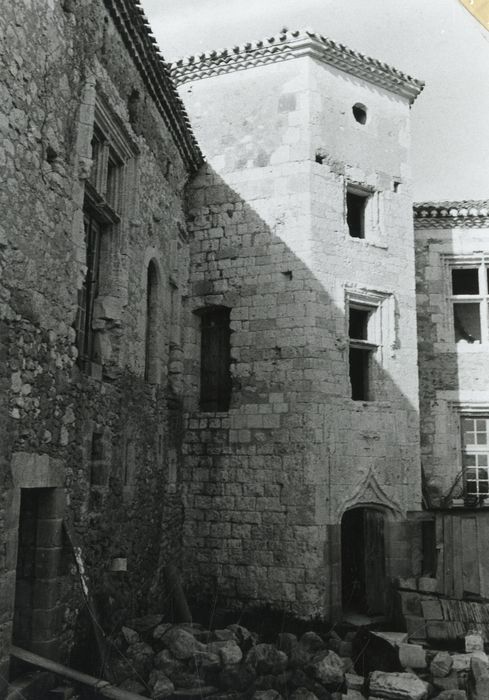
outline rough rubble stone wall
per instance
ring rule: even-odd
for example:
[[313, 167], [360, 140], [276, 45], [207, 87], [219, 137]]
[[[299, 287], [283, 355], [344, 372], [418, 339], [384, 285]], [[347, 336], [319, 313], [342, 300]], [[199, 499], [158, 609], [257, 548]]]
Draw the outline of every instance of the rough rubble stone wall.
[[432, 507], [448, 505], [452, 498], [460, 498], [463, 494], [461, 448], [460, 413], [475, 406], [488, 409], [487, 396], [489, 381], [485, 369], [489, 355], [486, 343], [455, 343], [454, 336], [450, 264], [462, 264], [477, 265], [489, 251], [488, 226], [472, 228], [460, 221], [445, 228], [425, 222], [416, 230], [416, 271], [419, 338], [418, 342], [420, 375], [421, 447], [423, 471], [427, 490]]
[[[417, 570], [408, 543], [415, 533], [406, 520], [406, 512], [420, 509], [420, 487], [414, 280], [414, 253], [407, 154], [409, 138], [408, 102], [303, 57], [288, 61], [192, 82], [179, 88], [209, 163], [188, 187], [191, 266], [189, 312], [214, 303], [231, 307], [232, 402], [228, 414], [199, 413], [199, 318], [188, 331], [186, 349], [188, 428], [185, 445], [185, 563], [196, 594], [216, 595], [229, 604], [271, 604], [307, 617], [338, 615], [341, 598], [340, 520], [345, 509], [360, 504], [381, 507], [387, 516], [387, 575]], [[376, 400], [366, 403], [350, 400], [346, 294], [377, 294], [383, 306], [372, 376]], [[346, 179], [372, 187], [376, 193], [376, 222], [365, 240], [353, 240], [347, 234], [344, 208]], [[357, 100], [368, 105], [369, 123], [363, 128], [354, 120], [350, 109]]]
[[[175, 479], [168, 485], [169, 463], [180, 460], [181, 431], [169, 431], [168, 420], [181, 423], [178, 393], [182, 371], [180, 356], [181, 297], [185, 292], [187, 259], [182, 197], [187, 171], [172, 139], [102, 2], [65, 3], [55, 0], [43, 3], [15, 0], [3, 9], [0, 24], [2, 39], [1, 131], [0, 164], [5, 175], [0, 194], [1, 334], [0, 397], [3, 432], [0, 460], [0, 662], [4, 679], [12, 634], [20, 486], [61, 489], [61, 516], [72, 523], [93, 591], [105, 601], [110, 591], [116, 606], [132, 613], [161, 605], [165, 595], [160, 569], [170, 560], [179, 563], [182, 514], [180, 487]], [[86, 267], [82, 211], [84, 185], [90, 171], [91, 141], [96, 100], [101, 100], [136, 154], [130, 165], [131, 184], [124, 194], [124, 213], [120, 226], [104, 234], [100, 292], [95, 316], [103, 366], [92, 376], [78, 370], [74, 328], [78, 293]], [[55, 569], [59, 591], [53, 600], [36, 603], [48, 617], [31, 635], [37, 649], [66, 660], [73, 640], [73, 629], [84, 602], [72, 554], [65, 537], [62, 561]], [[154, 258], [159, 265], [158, 385], [150, 385], [143, 381], [144, 362], [147, 265]], [[92, 432], [102, 435], [102, 463], [92, 464]], [[127, 557], [128, 573], [110, 574], [111, 558]], [[137, 109], [127, 101], [138, 92]], [[96, 470], [98, 485], [89, 482]], [[168, 364], [173, 381], [168, 383]]]

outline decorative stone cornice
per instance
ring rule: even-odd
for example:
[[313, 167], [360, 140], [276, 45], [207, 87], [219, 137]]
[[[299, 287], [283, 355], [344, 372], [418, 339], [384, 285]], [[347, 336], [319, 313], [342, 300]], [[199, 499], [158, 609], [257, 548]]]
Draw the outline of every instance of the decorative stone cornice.
[[187, 168], [192, 173], [203, 163], [203, 157], [192, 130], [188, 116], [169, 73], [167, 65], [159, 49], [139, 0], [104, 0], [107, 10], [110, 14], [145, 84], [173, 138]]
[[310, 30], [284, 31], [279, 35], [255, 42], [182, 58], [168, 67], [177, 85], [218, 75], [283, 61], [301, 56], [308, 55], [343, 71], [367, 81], [377, 86], [403, 96], [413, 102], [424, 87], [424, 83], [380, 61], [363, 55]]
[[460, 201], [423, 202], [414, 204], [414, 224], [415, 228], [451, 228], [458, 226], [465, 228], [489, 228], [489, 200], [464, 200]]

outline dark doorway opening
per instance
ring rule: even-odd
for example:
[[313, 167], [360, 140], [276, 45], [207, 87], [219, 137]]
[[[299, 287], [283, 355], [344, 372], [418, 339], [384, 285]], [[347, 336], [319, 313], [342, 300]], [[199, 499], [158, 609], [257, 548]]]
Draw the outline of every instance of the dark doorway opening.
[[19, 517], [18, 548], [16, 576], [15, 603], [13, 631], [13, 644], [28, 649], [32, 634], [32, 629], [35, 583], [35, 575], [39, 502], [39, 494], [37, 489], [21, 489], [21, 497]]
[[374, 508], [360, 507], [346, 511], [343, 516], [341, 524], [342, 584], [342, 599], [343, 611], [352, 611], [369, 615], [376, 615], [383, 614], [385, 610], [385, 553], [384, 530], [384, 516], [382, 512]]
[[[62, 490], [57, 488], [21, 488], [20, 500], [14, 610], [12, 640], [14, 645], [40, 654], [49, 658], [55, 658], [59, 643], [64, 610], [59, 598], [62, 573], [60, 569], [62, 550], [62, 508], [64, 497]], [[24, 672], [23, 664], [12, 659], [10, 670], [11, 680]]]

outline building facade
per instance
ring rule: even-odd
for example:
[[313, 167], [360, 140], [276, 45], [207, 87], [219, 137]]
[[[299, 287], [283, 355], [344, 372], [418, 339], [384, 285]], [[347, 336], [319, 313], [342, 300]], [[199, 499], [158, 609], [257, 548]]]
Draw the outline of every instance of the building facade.
[[86, 609], [74, 548], [90, 582], [90, 593], [102, 601], [102, 612], [108, 612], [109, 595], [126, 615], [148, 607], [148, 599], [157, 610], [166, 596], [162, 571], [170, 561], [179, 564], [183, 509], [177, 479], [181, 434], [183, 304], [188, 274], [188, 250], [183, 197], [185, 182], [202, 160], [181, 103], [155, 49], [140, 7], [131, 1], [29, 3], [19, 0], [4, 7], [0, 21], [4, 38], [1, 113], [3, 182], [1, 189], [1, 403], [2, 409], [0, 539], [0, 685], [8, 676], [8, 654], [11, 643], [67, 662], [79, 619]]
[[436, 574], [441, 590], [460, 597], [467, 591], [488, 596], [487, 536], [489, 387], [483, 370], [489, 341], [488, 203], [420, 203], [412, 212], [409, 112], [423, 85], [411, 77], [312, 32], [286, 32], [266, 40], [165, 65], [137, 0], [53, 0], [39, 4], [14, 0], [0, 17], [5, 38], [0, 120], [4, 181], [1, 189], [0, 402], [4, 427], [0, 447], [0, 677], [7, 678], [11, 643], [68, 661], [85, 608], [83, 571], [111, 622], [166, 607], [165, 567], [179, 566], [190, 601], [253, 608], [269, 606], [303, 617], [336, 620], [350, 610], [385, 614], [393, 577]]
[[[189, 388], [183, 476], [186, 508], [184, 548], [188, 583], [231, 604], [276, 605], [300, 615], [336, 617], [350, 607], [382, 613], [386, 604], [385, 580], [421, 568], [417, 514], [421, 509], [413, 233], [409, 157], [409, 113], [422, 83], [310, 32], [292, 32], [255, 44], [189, 58], [171, 67], [208, 164], [188, 186], [188, 228], [191, 236], [189, 306], [195, 317], [185, 351]], [[230, 363], [229, 390], [224, 403], [207, 404], [209, 368], [198, 337], [206, 332], [203, 320], [219, 311], [227, 315], [226, 353], [214, 356], [216, 378], [220, 361]]]
[[429, 202], [416, 204], [414, 208], [418, 313], [418, 340], [420, 376], [421, 453], [426, 505], [436, 516], [436, 531], [434, 568], [441, 590], [459, 598], [466, 593], [489, 597], [489, 561], [486, 544], [489, 530], [488, 437], [489, 380], [486, 369], [489, 356], [488, 306], [489, 202], [463, 201], [459, 202]]

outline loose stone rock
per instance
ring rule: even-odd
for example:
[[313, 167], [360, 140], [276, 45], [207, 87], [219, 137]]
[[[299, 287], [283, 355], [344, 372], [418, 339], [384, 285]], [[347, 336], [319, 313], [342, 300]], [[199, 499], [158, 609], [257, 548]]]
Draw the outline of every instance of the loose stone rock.
[[290, 700], [318, 700], [317, 696], [311, 691], [304, 687], [298, 688], [289, 696]]
[[298, 642], [296, 635], [289, 633], [279, 633], [277, 637], [277, 648], [287, 654], [287, 656], [291, 656], [293, 649], [297, 646]]
[[[173, 656], [168, 649], [164, 649], [156, 655], [154, 661], [155, 668], [163, 672], [171, 678], [173, 674], [183, 672], [185, 668], [184, 664]], [[195, 652], [199, 654], [203, 652]]]
[[252, 700], [283, 700], [282, 695], [277, 691], [273, 689], [267, 690], [260, 690], [255, 692], [252, 697]]
[[345, 673], [345, 682], [348, 689], [356, 690], [361, 691], [365, 685], [365, 681], [364, 677], [359, 675], [350, 673]]
[[253, 667], [258, 674], [276, 674], [284, 671], [287, 665], [287, 658], [286, 654], [270, 644], [258, 644], [250, 650], [246, 658], [247, 663]]
[[152, 689], [151, 697], [156, 700], [168, 697], [172, 695], [175, 689], [175, 687], [171, 680], [162, 672], [158, 670], [154, 670], [150, 675], [149, 684]]
[[427, 683], [423, 681], [415, 675], [410, 673], [388, 673], [380, 671], [375, 671], [370, 674], [369, 681], [369, 688], [370, 696], [374, 696], [380, 698], [387, 698], [390, 700], [425, 700], [428, 696], [429, 687]]
[[218, 682], [221, 688], [228, 690], [243, 691], [250, 687], [256, 678], [256, 674], [253, 668], [249, 666], [241, 664], [235, 664], [237, 665], [225, 667], [219, 675]]
[[196, 651], [205, 651], [205, 645], [197, 641], [192, 634], [184, 629], [180, 629], [174, 627], [167, 632], [161, 639], [162, 643], [171, 651], [175, 658], [182, 660], [190, 658]]
[[332, 650], [323, 650], [314, 655], [306, 670], [312, 674], [317, 680], [327, 686], [342, 684], [344, 677], [344, 672], [342, 659]]
[[430, 671], [434, 677], [443, 677], [447, 676], [450, 672], [453, 666], [453, 659], [451, 655], [447, 652], [438, 652], [431, 662], [430, 667]]
[[399, 650], [399, 660], [403, 668], [419, 669], [423, 669], [427, 667], [426, 654], [425, 650], [420, 645], [405, 643], [401, 643], [398, 648]]
[[141, 641], [139, 635], [135, 630], [128, 627], [122, 626], [121, 632], [125, 640], [129, 645], [134, 644]]
[[489, 663], [488, 663], [476, 657], [471, 659], [471, 686], [472, 690], [471, 695], [471, 700], [487, 700], [489, 696]]
[[243, 657], [242, 651], [238, 645], [235, 641], [226, 641], [223, 646], [219, 650], [219, 656], [223, 665], [226, 666], [231, 664], [235, 664], [240, 662]]

